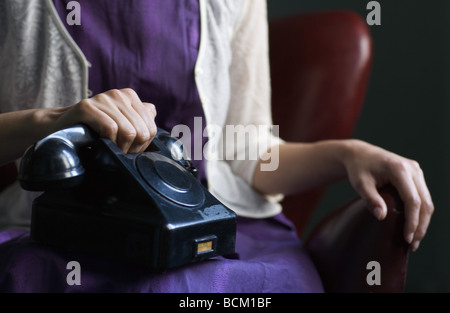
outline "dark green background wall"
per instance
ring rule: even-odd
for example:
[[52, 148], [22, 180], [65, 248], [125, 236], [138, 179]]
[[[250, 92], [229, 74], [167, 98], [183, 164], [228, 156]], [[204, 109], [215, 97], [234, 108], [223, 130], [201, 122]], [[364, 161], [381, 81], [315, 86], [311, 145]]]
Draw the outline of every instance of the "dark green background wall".
[[[450, 181], [449, 177], [450, 137], [450, 31], [450, 0], [401, 0], [389, 1], [379, 1], [381, 8], [381, 26], [370, 26], [374, 42], [375, 55], [371, 79], [362, 115], [353, 137], [365, 140], [402, 155], [419, 161], [424, 171], [435, 205], [436, 210], [427, 235], [418, 251], [411, 254], [407, 282], [406, 292], [450, 292]], [[269, 19], [310, 11], [344, 9], [353, 11], [365, 18], [369, 12], [366, 8], [368, 0], [268, 0]], [[347, 182], [343, 182], [331, 187], [325, 196], [311, 222], [311, 227], [329, 210], [356, 195]]]

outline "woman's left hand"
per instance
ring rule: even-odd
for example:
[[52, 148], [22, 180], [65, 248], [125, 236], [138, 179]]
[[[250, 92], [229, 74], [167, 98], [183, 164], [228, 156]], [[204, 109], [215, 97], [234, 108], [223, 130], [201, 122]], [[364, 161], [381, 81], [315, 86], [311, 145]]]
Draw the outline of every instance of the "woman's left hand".
[[387, 213], [387, 208], [384, 201], [378, 192], [377, 188], [384, 185], [389, 184], [393, 185], [397, 190], [401, 198], [405, 205], [405, 227], [404, 232], [405, 240], [411, 244], [411, 250], [416, 251], [421, 241], [425, 235], [430, 222], [431, 217], [434, 211], [434, 207], [430, 193], [427, 187], [422, 169], [417, 162], [400, 156], [364, 142], [355, 140], [349, 141], [350, 148], [349, 152], [344, 159], [344, 165], [347, 169], [348, 177], [353, 187], [365, 201], [370, 211], [379, 219], [383, 219]]

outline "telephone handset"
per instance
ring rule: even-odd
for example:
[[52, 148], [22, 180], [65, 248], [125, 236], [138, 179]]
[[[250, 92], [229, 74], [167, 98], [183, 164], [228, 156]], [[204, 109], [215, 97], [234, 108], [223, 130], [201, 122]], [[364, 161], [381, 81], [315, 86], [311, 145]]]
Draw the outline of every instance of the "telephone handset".
[[42, 243], [148, 265], [155, 269], [166, 269], [234, 252], [236, 233], [236, 214], [213, 196], [196, 178], [197, 170], [184, 154], [182, 144], [161, 128], [145, 153], [125, 154], [109, 139], [100, 138], [86, 125], [78, 125], [54, 133], [37, 142], [26, 151], [22, 159], [19, 172], [19, 180], [24, 190], [45, 191], [32, 204], [31, 238]]

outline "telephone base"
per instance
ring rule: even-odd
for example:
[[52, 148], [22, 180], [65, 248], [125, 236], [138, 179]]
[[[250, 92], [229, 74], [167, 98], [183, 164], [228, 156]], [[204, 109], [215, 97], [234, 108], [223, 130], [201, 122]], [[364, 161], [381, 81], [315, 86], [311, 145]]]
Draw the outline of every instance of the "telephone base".
[[[65, 249], [83, 252], [151, 267], [156, 270], [163, 270], [201, 261], [212, 257], [234, 253], [236, 222], [234, 214], [225, 214], [221, 218], [213, 217], [209, 220], [192, 218], [186, 220], [182, 223], [169, 223], [160, 218], [155, 214], [144, 215], [131, 213], [126, 210], [100, 209], [90, 202], [82, 203], [78, 200], [75, 207], [70, 196], [59, 193], [58, 197], [45, 193], [33, 202], [31, 237], [38, 242]], [[215, 208], [220, 211], [220, 207]]]

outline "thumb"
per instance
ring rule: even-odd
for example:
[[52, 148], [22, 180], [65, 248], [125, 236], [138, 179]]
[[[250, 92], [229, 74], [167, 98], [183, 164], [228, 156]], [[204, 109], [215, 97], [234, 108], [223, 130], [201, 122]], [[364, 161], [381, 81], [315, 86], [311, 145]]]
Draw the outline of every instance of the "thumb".
[[375, 183], [373, 179], [365, 178], [359, 185], [358, 183], [358, 188], [355, 188], [364, 202], [365, 202], [367, 208], [378, 220], [382, 220], [386, 217], [387, 213], [387, 208], [386, 204], [384, 200], [379, 193]]

